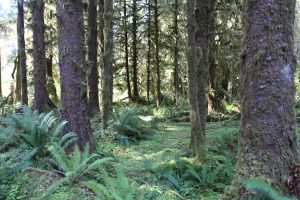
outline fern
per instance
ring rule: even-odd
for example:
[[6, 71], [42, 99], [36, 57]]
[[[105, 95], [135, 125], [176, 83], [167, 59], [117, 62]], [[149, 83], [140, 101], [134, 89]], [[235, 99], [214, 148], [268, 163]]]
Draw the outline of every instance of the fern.
[[64, 147], [58, 144], [53, 144], [50, 149], [50, 152], [54, 159], [58, 168], [59, 168], [60, 172], [64, 176], [60, 180], [49, 187], [44, 197], [45, 198], [52, 194], [64, 184], [77, 184], [82, 180], [83, 176], [89, 174], [93, 174], [94, 170], [101, 168], [105, 164], [113, 159], [109, 157], [107, 158], [100, 158], [101, 155], [95, 154], [90, 155], [89, 150], [90, 149], [88, 143], [85, 147], [82, 153], [77, 145], [74, 147], [74, 151], [70, 154], [66, 154]]
[[189, 169], [185, 172], [193, 176], [199, 182], [202, 187], [208, 187], [215, 183], [217, 179], [218, 179], [220, 174], [223, 167], [222, 165], [217, 166], [216, 168], [211, 171], [208, 170], [208, 166], [205, 164], [204, 164], [201, 169], [200, 173], [197, 172], [194, 167], [190, 165], [186, 165], [186, 167]]
[[255, 179], [251, 179], [244, 181], [244, 183], [245, 186], [248, 190], [262, 194], [264, 198], [267, 198], [273, 200], [297, 200], [296, 198], [292, 198], [284, 196], [281, 194], [275, 189], [265, 182], [266, 181]]
[[27, 107], [23, 107], [23, 113], [17, 113], [11, 114], [6, 117], [0, 117], [0, 145], [2, 145], [1, 149], [7, 146], [13, 146], [17, 147], [21, 145], [26, 144], [28, 148], [32, 150], [36, 150], [36, 154], [41, 157], [49, 154], [49, 146], [54, 143], [58, 143], [66, 147], [73, 143], [77, 139], [77, 135], [74, 133], [69, 133], [65, 135], [61, 138], [60, 134], [67, 122], [64, 121], [60, 123], [57, 123], [57, 119], [54, 114], [54, 112], [44, 113], [40, 114], [36, 111], [32, 111]]
[[97, 198], [97, 199], [116, 200], [134, 200], [137, 193], [137, 189], [132, 185], [130, 183], [123, 170], [117, 168], [116, 177], [110, 177], [107, 172], [103, 171], [104, 173], [103, 183], [100, 183], [93, 180], [83, 182], [83, 184], [91, 190], [93, 191]]
[[149, 124], [140, 117], [140, 112], [138, 109], [134, 108], [125, 108], [118, 110], [111, 114], [111, 118], [109, 122], [109, 129], [110, 129], [116, 132], [117, 134], [116, 138], [121, 141], [130, 140], [134, 140], [146, 138], [152, 131], [151, 128], [151, 124]]

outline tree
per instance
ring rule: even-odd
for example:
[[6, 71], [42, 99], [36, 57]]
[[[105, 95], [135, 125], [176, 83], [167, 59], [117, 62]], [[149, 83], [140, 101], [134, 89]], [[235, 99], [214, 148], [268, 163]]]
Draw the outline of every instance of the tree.
[[206, 91], [208, 79], [208, 66], [209, 34], [209, 21], [211, 4], [211, 0], [197, 0], [195, 6], [196, 10], [195, 11], [195, 21], [196, 25], [195, 36], [195, 43], [197, 51], [196, 57], [198, 57], [196, 63], [197, 67], [196, 72], [197, 88], [198, 108], [201, 125], [203, 131], [203, 135], [205, 133], [206, 121], [207, 108], [206, 101]]
[[242, 106], [241, 126], [239, 140], [239, 145], [238, 160], [236, 168], [236, 181], [232, 183], [235, 187], [226, 194], [223, 199], [239, 199], [246, 194], [239, 184], [239, 180], [254, 178], [264, 179], [275, 187], [278, 191], [287, 194], [288, 190], [288, 176], [289, 170], [299, 159], [296, 130], [294, 106], [295, 88], [294, 81], [295, 65], [293, 33], [295, 10], [295, 0], [284, 0], [270, 3], [267, 1], [246, 1], [244, 17], [244, 26], [246, 34], [241, 63], [241, 90]]
[[138, 15], [137, 0], [133, 0], [132, 11], [132, 61], [133, 75], [132, 79], [133, 85], [133, 95], [132, 99], [135, 101], [138, 101], [140, 97], [139, 98], [138, 81], [138, 40], [137, 36], [138, 32], [138, 20], [139, 16]]
[[83, 148], [84, 144], [90, 141], [92, 132], [90, 122], [87, 116], [86, 103], [84, 99], [86, 91], [86, 85], [85, 81], [86, 77], [86, 66], [84, 50], [83, 12], [83, 5], [81, 0], [70, 1], [66, 0], [59, 0], [56, 2], [57, 10], [58, 32], [59, 64], [60, 66], [61, 90], [61, 95], [62, 107], [61, 109], [62, 119], [67, 120], [68, 123], [64, 131], [66, 132], [73, 131], [77, 133], [78, 137], [78, 143], [81, 148]]
[[151, 13], [152, 15], [151, 8], [151, 2], [152, 1], [148, 0], [148, 10], [147, 27], [147, 45], [148, 50], [147, 51], [147, 101], [150, 102], [150, 95], [151, 77], [151, 52], [152, 44], [151, 46], [152, 40], [151, 34], [152, 30], [151, 21]]
[[154, 8], [155, 32], [155, 52], [156, 70], [157, 81], [156, 85], [157, 101], [157, 107], [160, 107], [161, 105], [162, 98], [161, 91], [161, 75], [160, 64], [159, 47], [159, 10], [158, 1], [156, 0], [154, 0]]
[[27, 105], [28, 105], [27, 78], [26, 58], [25, 40], [24, 35], [24, 0], [18, 0], [17, 5], [18, 3], [18, 14], [17, 23], [18, 43], [18, 53], [20, 69], [21, 79], [21, 98], [22, 104]]
[[176, 104], [178, 103], [180, 90], [179, 85], [179, 65], [178, 61], [179, 55], [179, 46], [178, 48], [179, 36], [178, 23], [179, 5], [178, 0], [175, 0], [174, 5], [174, 41], [175, 39], [174, 46], [174, 93], [174, 103]]
[[201, 125], [199, 112], [198, 107], [198, 100], [197, 90], [198, 86], [196, 74], [197, 58], [197, 52], [195, 44], [195, 30], [196, 32], [195, 25], [196, 27], [195, 20], [195, 0], [187, 0], [187, 20], [188, 42], [188, 50], [187, 54], [188, 66], [189, 90], [189, 102], [190, 108], [191, 128], [191, 132], [190, 147], [193, 152], [195, 152], [197, 159], [202, 160], [205, 156], [205, 136], [203, 132], [203, 129]]
[[127, 5], [126, 0], [124, 0], [123, 3], [123, 8], [124, 16], [123, 20], [124, 32], [124, 38], [125, 56], [125, 61], [126, 79], [127, 87], [128, 97], [131, 101], [132, 99], [131, 86], [130, 79], [129, 62], [129, 54], [128, 37], [128, 27], [127, 23], [128, 19], [127, 14]]
[[19, 57], [17, 56], [14, 61], [14, 70], [12, 74], [12, 78], [15, 80], [14, 95], [14, 99], [13, 97], [14, 102], [21, 102], [21, 97], [22, 99], [21, 91], [22, 87], [21, 86], [21, 74], [19, 61]]
[[89, 91], [88, 101], [88, 105], [89, 115], [92, 115], [91, 116], [100, 111], [99, 108], [99, 95], [98, 91], [99, 79], [98, 71], [97, 58], [97, 46], [98, 48], [97, 41], [97, 2], [93, 0], [89, 0], [88, 11], [88, 33], [89, 31], [88, 38], [88, 59], [90, 66], [88, 81]]
[[43, 0], [37, 0], [29, 2], [30, 4], [32, 15], [33, 42], [33, 50], [34, 82], [34, 86], [35, 90], [34, 95], [34, 109], [38, 110], [41, 113], [46, 111], [49, 97], [47, 89], [47, 81], [46, 77], [47, 71], [47, 63], [45, 53], [45, 40], [44, 36], [45, 34], [44, 13], [44, 4]]
[[113, 25], [112, 21], [113, 7], [113, 1], [111, 0], [104, 0], [104, 15], [103, 13], [104, 21], [104, 42], [103, 63], [103, 72], [102, 77], [103, 81], [102, 90], [102, 105], [103, 103], [102, 112], [102, 128], [106, 130], [109, 117], [110, 114], [113, 110]]

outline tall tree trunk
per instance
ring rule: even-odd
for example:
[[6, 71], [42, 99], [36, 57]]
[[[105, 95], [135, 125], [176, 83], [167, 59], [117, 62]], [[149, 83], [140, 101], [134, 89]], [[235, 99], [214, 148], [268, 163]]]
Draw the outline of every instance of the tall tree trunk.
[[179, 10], [178, 0], [175, 0], [174, 9], [174, 40], [175, 38], [174, 47], [174, 93], [174, 103], [176, 104], [178, 103], [180, 90], [179, 85], [179, 65], [178, 61], [179, 55], [179, 51], [178, 44], [179, 38], [178, 21], [178, 8]]
[[133, 55], [132, 59], [133, 77], [132, 81], [133, 83], [133, 99], [134, 101], [138, 101], [139, 100], [138, 81], [138, 49], [137, 44], [138, 46], [137, 35], [138, 28], [137, 23], [138, 17], [137, 0], [133, 0], [133, 5], [132, 16], [133, 14], [132, 21], [133, 19], [132, 26], [132, 57]]
[[161, 77], [160, 66], [159, 49], [159, 12], [158, 1], [156, 0], [154, 0], [154, 9], [155, 27], [155, 51], [156, 69], [157, 83], [156, 87], [157, 97], [157, 107], [160, 107], [162, 99], [161, 92]]
[[58, 30], [59, 63], [60, 67], [62, 107], [61, 110], [63, 119], [68, 121], [65, 132], [73, 131], [77, 133], [78, 137], [78, 143], [81, 148], [87, 143], [90, 142], [92, 132], [90, 122], [87, 116], [87, 112], [85, 106], [85, 102], [84, 98], [86, 90], [86, 86], [85, 82], [86, 76], [85, 67], [83, 20], [83, 6], [81, 0], [70, 1], [68, 0], [58, 0], [56, 4], [57, 6]]
[[[17, 56], [14, 61], [14, 66], [15, 64], [14, 68], [15, 70], [12, 75], [12, 78], [14, 78], [16, 83], [15, 83], [16, 85], [14, 91], [15, 95], [14, 93], [14, 103], [19, 102], [21, 102], [22, 98], [21, 93], [21, 73], [19, 61], [19, 57]], [[15, 76], [14, 74], [15, 72]]]
[[271, 2], [259, 0], [260, 1], [246, 1], [244, 18], [246, 35], [244, 52], [242, 56], [241, 69], [241, 83], [242, 111], [241, 126], [239, 140], [238, 157], [236, 177], [237, 178], [235, 190], [230, 190], [224, 197], [224, 199], [239, 199], [246, 194], [237, 180], [244, 180], [252, 178], [264, 179], [275, 187], [280, 192], [287, 194], [289, 170], [299, 159], [298, 148], [296, 133], [296, 124], [294, 108], [295, 87], [294, 80], [295, 66], [296, 62], [293, 49], [294, 45], [293, 29], [295, 14], [295, 0], [284, 0]]
[[202, 130], [205, 135], [206, 119], [207, 110], [206, 99], [206, 90], [208, 79], [208, 52], [209, 30], [209, 20], [210, 0], [197, 0], [196, 3], [195, 17], [196, 27], [195, 43], [196, 45], [197, 53], [196, 57], [198, 58], [196, 62], [197, 67], [196, 72], [198, 104], [198, 108]]
[[27, 82], [27, 76], [26, 59], [25, 44], [24, 31], [25, 33], [24, 26], [24, 0], [18, 0], [18, 16], [17, 23], [18, 43], [18, 54], [20, 67], [21, 75], [21, 100], [23, 105], [28, 105], [28, 101]]
[[128, 95], [128, 97], [131, 101], [132, 100], [131, 87], [130, 79], [129, 64], [129, 53], [128, 40], [128, 36], [127, 15], [127, 5], [126, 0], [124, 0], [123, 7], [124, 5], [124, 17], [123, 22], [124, 28], [125, 46], [125, 61], [126, 79]]
[[201, 126], [199, 113], [198, 108], [198, 100], [197, 89], [198, 87], [196, 74], [197, 58], [197, 52], [195, 44], [195, 0], [187, 0], [187, 18], [188, 40], [188, 49], [187, 56], [188, 63], [189, 97], [190, 112], [191, 124], [191, 132], [190, 147], [192, 151], [196, 154], [197, 159], [202, 160], [205, 158], [205, 137], [203, 133], [203, 130]]
[[103, 108], [103, 104], [102, 99], [103, 101], [102, 95], [103, 77], [103, 66], [104, 48], [104, 0], [99, 0], [98, 9], [98, 16], [99, 24], [98, 39], [99, 53], [100, 57], [99, 60], [100, 60], [98, 70], [99, 68], [99, 72], [98, 73], [100, 77], [99, 76], [99, 80], [100, 84], [98, 86], [101, 92], [99, 92], [99, 100], [100, 108]]
[[151, 79], [151, 30], [152, 32], [151, 25], [151, 2], [152, 1], [148, 0], [148, 21], [147, 19], [148, 27], [148, 31], [147, 29], [148, 35], [148, 44], [147, 61], [147, 101], [150, 102], [150, 95]]
[[112, 21], [113, 15], [113, 1], [111, 0], [104, 0], [104, 42], [103, 63], [103, 72], [102, 101], [103, 105], [102, 112], [102, 129], [106, 129], [108, 124], [109, 116], [113, 110], [113, 98], [112, 100], [113, 92], [113, 25]]
[[88, 38], [88, 58], [90, 70], [88, 73], [89, 77], [88, 78], [89, 96], [88, 101], [88, 107], [89, 115], [92, 116], [96, 113], [100, 111], [99, 106], [99, 88], [98, 90], [99, 80], [98, 70], [97, 59], [97, 46], [98, 48], [97, 39], [97, 2], [93, 0], [89, 0], [88, 11], [88, 27], [89, 31]]
[[44, 5], [43, 0], [38, 0], [34, 1], [31, 1], [30, 4], [32, 15], [33, 42], [33, 55], [34, 77], [34, 86], [35, 90], [34, 95], [34, 109], [38, 110], [41, 113], [46, 111], [47, 107], [47, 101], [49, 97], [47, 90], [46, 68], [47, 62], [46, 64], [45, 49], [45, 41], [44, 36], [45, 32], [44, 15]]

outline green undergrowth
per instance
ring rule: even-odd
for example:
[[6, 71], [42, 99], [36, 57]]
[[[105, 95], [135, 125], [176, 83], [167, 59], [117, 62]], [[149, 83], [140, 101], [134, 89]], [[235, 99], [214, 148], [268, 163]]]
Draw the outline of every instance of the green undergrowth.
[[[237, 135], [239, 127], [239, 121], [226, 120], [219, 122], [207, 122], [207, 159], [205, 163], [198, 163], [189, 151], [190, 129], [190, 123], [185, 120], [179, 122], [168, 117], [158, 115], [151, 109], [143, 110], [119, 108], [111, 119], [109, 128], [104, 135], [100, 133], [101, 124], [97, 116], [93, 121], [93, 126], [95, 133], [94, 141], [100, 141], [93, 152], [89, 153], [87, 145], [82, 153], [76, 146], [72, 154], [67, 154], [64, 150], [68, 144], [76, 139], [72, 133], [66, 138], [60, 139], [56, 137], [65, 123], [59, 123], [53, 113], [39, 115], [28, 110], [28, 115], [25, 119], [20, 115], [13, 115], [2, 119], [2, 129], [6, 131], [2, 134], [0, 142], [2, 153], [0, 159], [0, 173], [2, 177], [0, 181], [0, 199], [16, 200], [21, 199], [42, 199], [59, 200], [68, 199], [83, 200], [87, 199], [122, 200], [163, 200], [200, 199], [209, 200], [218, 199], [219, 195], [223, 193], [226, 186], [230, 184], [233, 177], [233, 171], [237, 149]], [[29, 125], [30, 120], [34, 121], [34, 127], [22, 125]], [[6, 138], [7, 133], [14, 133], [12, 138]], [[122, 140], [129, 140], [130, 142], [120, 142], [120, 136], [124, 136]], [[29, 139], [31, 138], [41, 138], [37, 140]], [[182, 111], [184, 117], [186, 112]]]

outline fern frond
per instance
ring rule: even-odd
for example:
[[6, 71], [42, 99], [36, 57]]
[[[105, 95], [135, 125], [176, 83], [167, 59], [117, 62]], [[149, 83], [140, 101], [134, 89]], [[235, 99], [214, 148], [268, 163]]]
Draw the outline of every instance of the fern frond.
[[243, 182], [245, 186], [248, 190], [250, 190], [254, 192], [258, 192], [265, 196], [263, 197], [269, 198], [273, 200], [293, 200], [293, 198], [286, 197], [282, 195], [276, 190], [264, 181], [262, 180], [254, 179], [250, 179]]
[[88, 166], [86, 170], [84, 170], [84, 173], [87, 173], [102, 166], [104, 164], [108, 162], [113, 160], [113, 158], [109, 157], [107, 158], [105, 158], [99, 159], [95, 161], [90, 165]]

